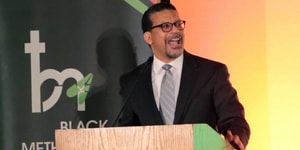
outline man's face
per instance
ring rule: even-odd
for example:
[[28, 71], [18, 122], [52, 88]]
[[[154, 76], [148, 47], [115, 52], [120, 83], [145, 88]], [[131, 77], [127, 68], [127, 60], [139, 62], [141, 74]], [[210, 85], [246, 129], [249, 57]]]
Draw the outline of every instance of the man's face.
[[[182, 54], [183, 53], [184, 37], [184, 32], [173, 25], [172, 26], [172, 30], [168, 32], [164, 32], [160, 27], [154, 28], [149, 31], [144, 33], [144, 38], [145, 40], [151, 47], [154, 55], [160, 60], [167, 63], [172, 61]], [[164, 11], [157, 12], [152, 14], [150, 18], [151, 18], [153, 25], [153, 26], [160, 25], [160, 24], [168, 22], [173, 23], [180, 20], [178, 13], [174, 10], [162, 10]]]

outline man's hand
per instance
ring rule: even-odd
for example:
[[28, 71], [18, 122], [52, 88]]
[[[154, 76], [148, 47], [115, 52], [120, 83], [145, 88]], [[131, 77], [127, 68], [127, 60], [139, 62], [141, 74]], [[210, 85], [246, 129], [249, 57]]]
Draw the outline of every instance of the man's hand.
[[229, 131], [228, 129], [227, 134], [225, 137], [225, 138], [232, 146], [238, 150], [245, 150], [245, 147], [241, 141], [238, 135], [233, 135], [230, 129]]

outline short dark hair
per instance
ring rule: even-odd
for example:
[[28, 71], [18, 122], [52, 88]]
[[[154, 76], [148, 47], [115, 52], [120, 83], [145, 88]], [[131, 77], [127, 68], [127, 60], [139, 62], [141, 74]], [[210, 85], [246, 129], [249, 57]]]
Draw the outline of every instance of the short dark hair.
[[158, 12], [165, 10], [173, 10], [177, 11], [175, 7], [175, 6], [170, 3], [159, 3], [155, 4], [148, 8], [148, 10], [143, 14], [142, 21], [142, 29], [144, 34], [145, 32], [149, 31], [153, 24], [151, 18], [150, 18], [153, 13]]

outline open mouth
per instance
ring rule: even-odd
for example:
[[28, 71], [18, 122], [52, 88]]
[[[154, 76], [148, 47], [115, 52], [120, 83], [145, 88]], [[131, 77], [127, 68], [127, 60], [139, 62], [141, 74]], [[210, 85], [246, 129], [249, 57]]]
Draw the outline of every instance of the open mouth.
[[182, 48], [182, 37], [174, 37], [176, 38], [172, 38], [167, 41], [168, 45], [172, 48], [175, 49]]

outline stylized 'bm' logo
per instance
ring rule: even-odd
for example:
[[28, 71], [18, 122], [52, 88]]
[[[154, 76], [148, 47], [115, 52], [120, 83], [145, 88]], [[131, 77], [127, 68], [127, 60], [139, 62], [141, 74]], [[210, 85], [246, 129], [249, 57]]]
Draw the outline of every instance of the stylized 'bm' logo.
[[[77, 83], [70, 87], [67, 91], [67, 96], [71, 98], [77, 96], [77, 105], [78, 103], [77, 110], [80, 111], [85, 111], [85, 100], [91, 84], [93, 76], [91, 73], [84, 77], [81, 72], [77, 70], [72, 68], [68, 68], [59, 73], [57, 70], [51, 69], [46, 69], [40, 72], [40, 53], [45, 53], [45, 43], [39, 43], [39, 31], [30, 31], [30, 43], [25, 43], [25, 53], [29, 53], [31, 56], [31, 79], [32, 89], [31, 88], [32, 95], [32, 113], [39, 113], [47, 111], [55, 105], [59, 99], [61, 95], [63, 87], [63, 84], [66, 79], [71, 78], [76, 79]], [[49, 98], [45, 100], [41, 101], [41, 87], [42, 83], [49, 79], [57, 80], [58, 86], [55, 86], [53, 91]]]

